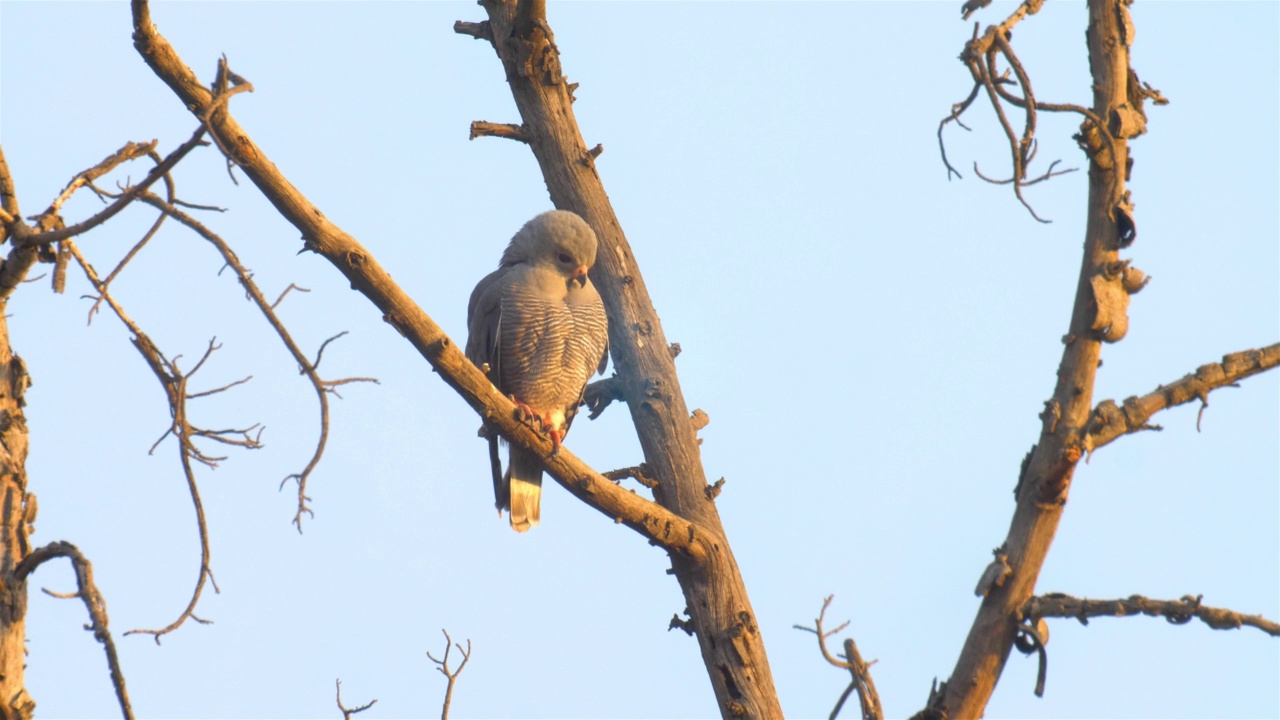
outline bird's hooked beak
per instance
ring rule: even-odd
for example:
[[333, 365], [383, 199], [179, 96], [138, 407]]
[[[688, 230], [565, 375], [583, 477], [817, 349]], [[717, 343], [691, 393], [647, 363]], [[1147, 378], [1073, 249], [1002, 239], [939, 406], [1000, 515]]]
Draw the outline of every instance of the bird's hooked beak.
[[572, 282], [577, 282], [579, 286], [584, 288], [588, 280], [588, 267], [584, 265], [577, 268], [573, 273], [570, 280]]

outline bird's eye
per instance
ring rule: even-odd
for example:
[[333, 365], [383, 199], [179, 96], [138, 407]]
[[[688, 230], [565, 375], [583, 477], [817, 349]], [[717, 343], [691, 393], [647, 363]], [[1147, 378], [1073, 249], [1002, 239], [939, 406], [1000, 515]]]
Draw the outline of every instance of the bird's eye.
[[564, 253], [558, 253], [558, 260], [563, 263], [567, 264], [571, 263], [572, 259], [568, 254]]

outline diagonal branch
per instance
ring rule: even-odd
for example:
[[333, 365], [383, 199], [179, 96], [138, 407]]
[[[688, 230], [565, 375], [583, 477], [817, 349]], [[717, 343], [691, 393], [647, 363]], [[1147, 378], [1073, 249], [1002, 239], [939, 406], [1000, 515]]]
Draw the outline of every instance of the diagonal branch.
[[1171, 624], [1180, 625], [1188, 623], [1193, 619], [1199, 619], [1213, 629], [1221, 630], [1254, 627], [1274, 637], [1280, 637], [1280, 623], [1269, 620], [1260, 615], [1248, 615], [1225, 609], [1201, 605], [1202, 595], [1192, 596], [1188, 595], [1174, 601], [1153, 600], [1140, 595], [1133, 595], [1127, 598], [1111, 600], [1092, 600], [1077, 598], [1062, 593], [1051, 593], [1031, 598], [1024, 606], [1023, 613], [1027, 618], [1074, 618], [1086, 626], [1090, 617], [1121, 617], [1142, 614], [1153, 617], [1162, 616]]
[[89, 218], [79, 223], [57, 230], [39, 233], [26, 238], [23, 244], [29, 246], [52, 243], [74, 237], [100, 225], [121, 211], [141, 194], [145, 192], [157, 181], [163, 178], [194, 148], [206, 144], [202, 139], [205, 129], [202, 127], [197, 129], [191, 138], [176, 149], [167, 157], [152, 169], [142, 181], [126, 189], [113, 203]]
[[[549, 474], [574, 495], [608, 517], [621, 522], [656, 544], [697, 566], [704, 563], [715, 540], [704, 528], [611, 483], [565, 449], [553, 455], [550, 439], [516, 420], [515, 405], [498, 391], [432, 319], [394, 282], [389, 274], [359, 242], [332, 222], [288, 181], [225, 107], [209, 117], [209, 125], [222, 138], [237, 138], [235, 162], [286, 220], [298, 228], [304, 239], [304, 248], [325, 257], [383, 313], [384, 319], [404, 335], [451, 387], [506, 438], [543, 456]], [[215, 99], [153, 25], [147, 0], [131, 0], [135, 48], [153, 71], [197, 117], [201, 117]]]
[[1208, 393], [1223, 387], [1234, 386], [1241, 380], [1280, 365], [1280, 342], [1269, 346], [1225, 355], [1220, 363], [1210, 363], [1168, 385], [1163, 385], [1143, 397], [1128, 397], [1120, 407], [1112, 400], [1102, 401], [1093, 411], [1085, 446], [1092, 452], [1123, 435], [1154, 428], [1147, 423], [1151, 416], [1165, 409], [1197, 400], [1202, 403], [1202, 409], [1208, 405]]

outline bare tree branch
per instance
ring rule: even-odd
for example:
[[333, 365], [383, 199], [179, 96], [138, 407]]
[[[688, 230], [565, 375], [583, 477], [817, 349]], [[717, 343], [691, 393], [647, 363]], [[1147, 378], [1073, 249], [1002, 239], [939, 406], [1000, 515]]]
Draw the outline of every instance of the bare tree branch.
[[525, 126], [513, 124], [504, 124], [481, 121], [472, 121], [469, 139], [473, 140], [480, 137], [496, 137], [514, 140], [527, 144], [530, 140]]
[[937, 134], [940, 149], [941, 157], [948, 172], [948, 181], [952, 175], [960, 179], [964, 178], [948, 160], [943, 137], [943, 131], [948, 122], [954, 122], [963, 129], [970, 130], [960, 119], [961, 115], [970, 107], [976, 98], [979, 90], [983, 87], [981, 83], [975, 82], [968, 97], [964, 100], [953, 105], [950, 114], [942, 119], [939, 123]]
[[825, 614], [834, 598], [832, 594], [825, 599], [819, 616], [815, 621], [814, 629], [794, 624], [793, 629], [814, 633], [817, 637], [820, 651], [824, 659], [835, 667], [848, 670], [851, 675], [850, 683], [838, 699], [830, 715], [830, 720], [835, 720], [850, 694], [856, 692], [858, 696], [863, 720], [883, 720], [883, 712], [879, 697], [869, 671], [870, 664], [864, 662], [853, 639], [847, 637], [843, 642], [845, 652], [841, 659], [832, 655], [825, 644], [828, 638], [842, 631], [849, 625], [848, 621], [829, 631], [824, 629]]
[[76, 577], [77, 589], [76, 593], [56, 595], [68, 598], [77, 597], [82, 600], [90, 616], [89, 628], [93, 632], [95, 639], [102, 643], [107, 659], [111, 679], [123, 717], [128, 720], [134, 717], [118, 655], [109, 628], [109, 620], [105, 602], [93, 579], [92, 565], [75, 545], [64, 541], [57, 541], [34, 550], [20, 561], [14, 570], [14, 579], [22, 583], [44, 563], [59, 557], [65, 557], [70, 560]]
[[1165, 409], [1200, 399], [1203, 408], [1208, 406], [1208, 395], [1211, 391], [1230, 386], [1234, 387], [1241, 380], [1280, 365], [1280, 343], [1268, 346], [1225, 355], [1220, 363], [1210, 363], [1168, 385], [1162, 385], [1152, 392], [1141, 397], [1128, 397], [1120, 407], [1112, 400], [1102, 401], [1093, 411], [1084, 445], [1090, 453], [1123, 435], [1147, 429], [1159, 429], [1147, 423], [1152, 416]]
[[291, 283], [280, 295], [275, 302], [270, 305], [271, 309], [276, 309], [290, 291], [297, 290], [298, 292], [309, 293], [311, 289], [299, 287], [295, 284]]
[[644, 464], [608, 471], [601, 474], [606, 478], [618, 482], [626, 478], [630, 478], [634, 479], [646, 488], [653, 489], [658, 487], [658, 482], [650, 477], [648, 468]]
[[[1121, 340], [1127, 327], [1127, 298], [1134, 290], [1124, 283], [1118, 249], [1130, 243], [1136, 230], [1125, 185], [1128, 160], [1127, 133], [1114, 133], [1099, 121], [1129, 107], [1129, 42], [1119, 26], [1127, 11], [1122, 0], [1090, 0], [1086, 36], [1093, 81], [1093, 106], [1085, 124], [1083, 144], [1090, 158], [1088, 208], [1083, 257], [1070, 321], [1052, 395], [1046, 404], [1040, 438], [1023, 463], [1015, 496], [1017, 505], [1001, 551], [1010, 572], [999, 571], [1002, 582], [983, 584], [986, 592], [950, 678], [933, 692], [921, 717], [981, 717], [1018, 636], [1029, 632], [1021, 621], [1023, 605], [1030, 598], [1059, 523], [1077, 464], [1088, 450], [1094, 386], [1103, 343]], [[1038, 10], [1043, 0], [1026, 0], [1008, 19], [967, 43], [962, 59], [974, 78], [982, 81], [1011, 141], [1015, 160], [1014, 185], [1022, 178], [1021, 158], [1030, 154], [1031, 145], [1018, 141], [998, 104], [1006, 100], [992, 74], [993, 62], [984, 62], [1000, 37], [1007, 43], [1011, 26]], [[1024, 110], [1033, 103], [1023, 98]]]
[[[169, 435], [174, 435], [178, 442], [179, 457], [195, 511], [201, 548], [201, 559], [198, 577], [189, 602], [177, 619], [160, 630], [131, 630], [124, 634], [151, 634], [158, 645], [162, 636], [178, 628], [189, 618], [204, 625], [212, 622], [195, 615], [194, 611], [207, 581], [219, 592], [210, 565], [210, 546], [207, 522], [191, 462], [192, 458], [213, 468], [224, 458], [207, 455], [195, 445], [193, 437], [201, 437], [252, 449], [261, 447], [256, 438], [250, 437], [247, 430], [212, 431], [192, 426], [187, 419], [187, 382], [217, 347], [212, 341], [191, 372], [183, 374], [176, 361], [166, 358], [149, 338], [108, 292], [106, 287], [72, 241], [67, 240], [71, 252], [91, 283], [133, 335], [133, 343], [159, 381], [169, 402], [172, 422], [157, 444]], [[241, 435], [240, 440], [228, 436]]]
[[356, 382], [378, 382], [373, 378], [345, 378], [337, 380], [326, 380], [320, 377], [317, 370], [323, 352], [329, 343], [347, 333], [345, 331], [328, 339], [321, 345], [314, 362], [308, 361], [274, 310], [283, 295], [273, 305], [268, 302], [248, 271], [225, 240], [198, 221], [173, 205], [150, 193], [145, 193], [138, 199], [155, 207], [193, 230], [217, 249], [227, 266], [232, 268], [248, 296], [255, 304], [298, 364], [300, 373], [307, 377], [316, 394], [320, 409], [320, 433], [312, 456], [302, 471], [288, 476], [282, 481], [281, 486], [293, 479], [297, 485], [297, 506], [293, 522], [301, 534], [303, 515], [315, 515], [307, 503], [312, 499], [306, 494], [307, 480], [320, 461], [326, 446], [330, 427], [328, 393], [336, 394], [336, 386]]
[[1092, 600], [1077, 598], [1062, 593], [1051, 593], [1031, 598], [1024, 606], [1023, 613], [1027, 618], [1074, 618], [1086, 626], [1090, 617], [1121, 617], [1142, 614], [1153, 617], [1162, 616], [1171, 624], [1180, 625], [1188, 623], [1193, 619], [1198, 619], [1215, 630], [1236, 629], [1247, 626], [1256, 628], [1272, 636], [1280, 637], [1280, 623], [1269, 620], [1260, 615], [1248, 615], [1225, 609], [1201, 605], [1202, 595], [1187, 595], [1176, 601], [1153, 600], [1140, 595], [1133, 595], [1127, 598], [1111, 600]]
[[[447, 678], [447, 685], [441, 713], [441, 720], [447, 720], [451, 704], [454, 688], [458, 677], [470, 659], [472, 647], [470, 639], [468, 639], [466, 650], [459, 644], [454, 644], [447, 630], [441, 629], [446, 638], [446, 649], [442, 659], [437, 659], [428, 650], [427, 655], [430, 660], [437, 665], [437, 670]], [[456, 669], [450, 670], [448, 663], [451, 647], [456, 647], [462, 656], [462, 660]]]
[[347, 708], [343, 703], [341, 697], [341, 680], [335, 680], [336, 688], [336, 700], [338, 708], [343, 714], [344, 720], [350, 720], [352, 716], [369, 709], [379, 701], [374, 699], [367, 703], [354, 708]]
[[[29, 246], [47, 244], [77, 236], [100, 225], [115, 215], [156, 182], [161, 179], [187, 155], [194, 148], [204, 144], [203, 140], [204, 128], [198, 128], [191, 138], [176, 149], [150, 172], [141, 182], [126, 189], [111, 205], [82, 222], [58, 230], [39, 233], [25, 238], [24, 245]], [[151, 146], [143, 146], [143, 150], [149, 150]]]
[[455, 21], [454, 28], [455, 33], [471, 36], [476, 39], [482, 39], [493, 43], [494, 39], [489, 21], [477, 22]]

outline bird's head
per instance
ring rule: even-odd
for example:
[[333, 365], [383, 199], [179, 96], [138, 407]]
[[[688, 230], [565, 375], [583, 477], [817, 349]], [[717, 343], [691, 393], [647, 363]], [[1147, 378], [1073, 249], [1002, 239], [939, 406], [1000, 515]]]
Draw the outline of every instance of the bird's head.
[[595, 233], [581, 217], [569, 211], [553, 210], [541, 214], [529, 221], [513, 238], [503, 257], [503, 265], [524, 262], [550, 268], [565, 278], [567, 283], [575, 283], [584, 288], [588, 281], [587, 271], [594, 265], [598, 245]]

